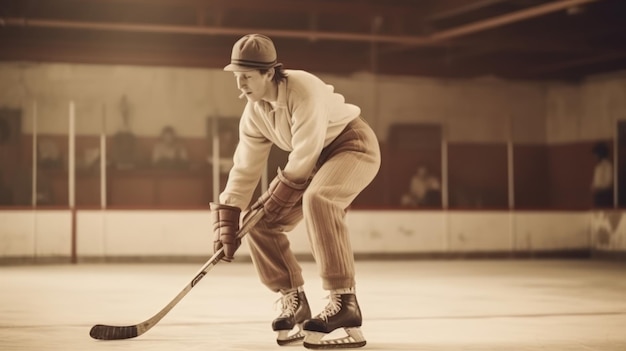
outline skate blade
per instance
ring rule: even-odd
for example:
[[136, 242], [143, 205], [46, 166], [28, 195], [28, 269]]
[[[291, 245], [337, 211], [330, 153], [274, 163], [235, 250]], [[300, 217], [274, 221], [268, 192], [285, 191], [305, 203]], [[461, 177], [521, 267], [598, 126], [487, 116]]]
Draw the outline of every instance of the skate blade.
[[355, 348], [359, 348], [366, 345], [366, 341], [359, 327], [353, 328], [344, 328], [347, 336], [335, 339], [330, 339], [326, 340], [322, 338], [328, 334], [317, 332], [311, 332], [309, 331], [305, 332], [305, 338], [303, 344], [304, 347], [310, 349], [332, 349]]
[[277, 342], [278, 345], [283, 346], [292, 345], [300, 343], [305, 337], [304, 333], [302, 332], [301, 325], [298, 325], [298, 331], [291, 335], [288, 334], [292, 331], [290, 330], [282, 330], [278, 331]]

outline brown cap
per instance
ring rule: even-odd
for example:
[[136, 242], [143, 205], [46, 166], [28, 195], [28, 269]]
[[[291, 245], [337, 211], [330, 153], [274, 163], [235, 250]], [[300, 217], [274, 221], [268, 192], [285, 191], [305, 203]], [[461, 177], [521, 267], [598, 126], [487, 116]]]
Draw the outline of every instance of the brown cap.
[[231, 63], [223, 68], [226, 71], [247, 71], [272, 68], [280, 65], [277, 61], [277, 55], [275, 47], [272, 41], [269, 37], [259, 34], [248, 34], [238, 40], [233, 47], [231, 57]]

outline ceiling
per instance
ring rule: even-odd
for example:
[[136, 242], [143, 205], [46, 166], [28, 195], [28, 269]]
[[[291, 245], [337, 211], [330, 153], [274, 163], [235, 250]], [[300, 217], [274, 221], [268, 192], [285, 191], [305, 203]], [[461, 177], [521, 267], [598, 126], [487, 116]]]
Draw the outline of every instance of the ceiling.
[[242, 35], [255, 32], [267, 34], [274, 39], [280, 59], [286, 67], [336, 74], [350, 74], [357, 72], [449, 78], [488, 77], [531, 80], [579, 80], [590, 75], [626, 69], [626, 0], [263, 0], [0, 0], [0, 60], [12, 60], [209, 67], [220, 68], [228, 63], [232, 44]]

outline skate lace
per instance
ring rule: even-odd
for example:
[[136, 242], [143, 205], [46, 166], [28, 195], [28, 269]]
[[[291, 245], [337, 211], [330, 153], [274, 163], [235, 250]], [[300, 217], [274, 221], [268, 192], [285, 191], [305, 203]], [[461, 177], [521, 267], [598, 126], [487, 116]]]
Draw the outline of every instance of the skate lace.
[[279, 303], [281, 306], [282, 313], [278, 317], [287, 317], [295, 315], [298, 305], [298, 301], [297, 292], [292, 292], [284, 295], [279, 298], [275, 303], [275, 308]]
[[336, 294], [330, 294], [330, 295], [326, 297], [330, 300], [329, 301], [327, 305], [323, 311], [317, 316], [317, 318], [322, 319], [326, 321], [328, 320], [328, 318], [338, 313], [341, 309], [341, 300], [340, 295]]

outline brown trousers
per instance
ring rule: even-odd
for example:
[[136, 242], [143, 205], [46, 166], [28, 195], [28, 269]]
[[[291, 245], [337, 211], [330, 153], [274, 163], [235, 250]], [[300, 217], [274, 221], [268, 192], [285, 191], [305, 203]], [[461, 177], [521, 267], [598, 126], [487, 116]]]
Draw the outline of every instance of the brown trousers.
[[322, 151], [309, 185], [303, 196], [301, 203], [277, 223], [271, 223], [261, 220], [250, 232], [247, 237], [252, 259], [262, 282], [272, 291], [286, 290], [298, 287], [304, 284], [300, 266], [290, 248], [290, 244], [286, 233], [290, 231], [304, 218], [310, 244], [325, 290], [355, 287], [355, 273], [353, 252], [345, 220], [346, 209], [356, 197], [374, 178], [380, 168], [380, 151], [377, 139], [371, 128], [360, 117], [348, 124], [339, 136]]

